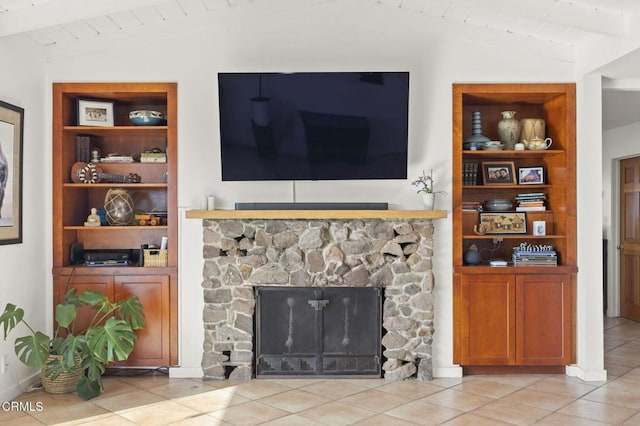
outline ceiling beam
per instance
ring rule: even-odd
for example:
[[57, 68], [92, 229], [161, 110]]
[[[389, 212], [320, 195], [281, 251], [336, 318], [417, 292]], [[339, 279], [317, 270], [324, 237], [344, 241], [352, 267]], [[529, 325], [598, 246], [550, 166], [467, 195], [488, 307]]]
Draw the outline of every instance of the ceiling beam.
[[[470, 11], [476, 10], [483, 13], [490, 11], [502, 11], [505, 16], [512, 15], [520, 18], [547, 23], [563, 27], [568, 27], [589, 32], [613, 36], [620, 36], [625, 34], [625, 18], [622, 12], [607, 9], [581, 5], [571, 1], [555, 0], [520, 0], [516, 2], [512, 0], [451, 0], [447, 3], [467, 7]], [[431, 6], [427, 1], [424, 12]], [[509, 27], [507, 20], [504, 27]]]
[[79, 21], [95, 17], [157, 4], [174, 2], [176, 0], [53, 0], [48, 2], [40, 4], [7, 11], [0, 13], [0, 37], [21, 33], [63, 24], [75, 21]]

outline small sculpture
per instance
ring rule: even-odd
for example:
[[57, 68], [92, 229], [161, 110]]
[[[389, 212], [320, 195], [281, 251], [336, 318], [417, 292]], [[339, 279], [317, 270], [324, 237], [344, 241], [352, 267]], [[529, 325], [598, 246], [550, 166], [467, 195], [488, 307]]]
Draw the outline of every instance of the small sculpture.
[[97, 213], [97, 209], [95, 208], [91, 208], [91, 212], [89, 216], [88, 217], [86, 222], [84, 222], [84, 226], [101, 226], [101, 222], [100, 217]]
[[474, 228], [474, 232], [478, 235], [485, 235], [487, 231], [487, 227], [486, 224], [482, 223], [481, 224], [475, 225]]

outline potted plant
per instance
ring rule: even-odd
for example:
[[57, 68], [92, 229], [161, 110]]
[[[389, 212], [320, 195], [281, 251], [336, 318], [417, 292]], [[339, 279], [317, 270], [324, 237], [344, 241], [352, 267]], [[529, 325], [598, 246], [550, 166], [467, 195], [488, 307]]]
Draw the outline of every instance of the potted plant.
[[429, 210], [433, 209], [435, 200], [435, 194], [441, 194], [445, 195], [448, 194], [444, 191], [434, 191], [433, 169], [428, 176], [423, 169], [421, 176], [415, 181], [411, 184], [419, 188], [417, 192], [422, 194], [425, 208]]
[[[15, 352], [21, 362], [28, 366], [41, 368], [44, 386], [48, 380], [53, 384], [61, 377], [69, 377], [78, 381], [74, 388], [80, 397], [87, 400], [99, 395], [103, 389], [101, 377], [105, 370], [105, 366], [114, 362], [126, 360], [133, 350], [137, 337], [135, 330], [145, 327], [143, 308], [137, 296], [133, 296], [114, 302], [98, 291], [87, 290], [79, 294], [76, 288], [65, 292], [64, 300], [55, 307], [55, 329], [52, 337], [33, 329], [24, 318], [24, 310], [10, 303], [7, 304], [0, 318], [5, 340], [10, 332], [21, 323], [29, 330], [30, 334], [15, 339]], [[80, 324], [78, 313], [80, 309], [89, 309], [92, 314], [88, 325]]]

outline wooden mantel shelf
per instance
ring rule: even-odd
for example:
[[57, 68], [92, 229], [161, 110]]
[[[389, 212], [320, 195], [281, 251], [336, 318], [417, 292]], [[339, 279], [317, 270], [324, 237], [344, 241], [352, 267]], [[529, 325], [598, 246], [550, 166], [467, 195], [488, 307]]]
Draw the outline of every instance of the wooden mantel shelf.
[[439, 219], [447, 217], [447, 210], [190, 210], [186, 212], [186, 218], [193, 219], [216, 219], [220, 220], [239, 219], [315, 219], [319, 220], [330, 219]]

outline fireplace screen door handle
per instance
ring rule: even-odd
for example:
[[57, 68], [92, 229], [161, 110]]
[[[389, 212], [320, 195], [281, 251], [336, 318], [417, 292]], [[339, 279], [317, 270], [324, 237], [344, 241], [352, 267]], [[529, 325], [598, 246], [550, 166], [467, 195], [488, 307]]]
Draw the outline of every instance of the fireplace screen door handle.
[[322, 310], [325, 306], [329, 304], [329, 300], [326, 300], [322, 299], [324, 300], [308, 300], [308, 304], [312, 306], [316, 311], [318, 311]]

